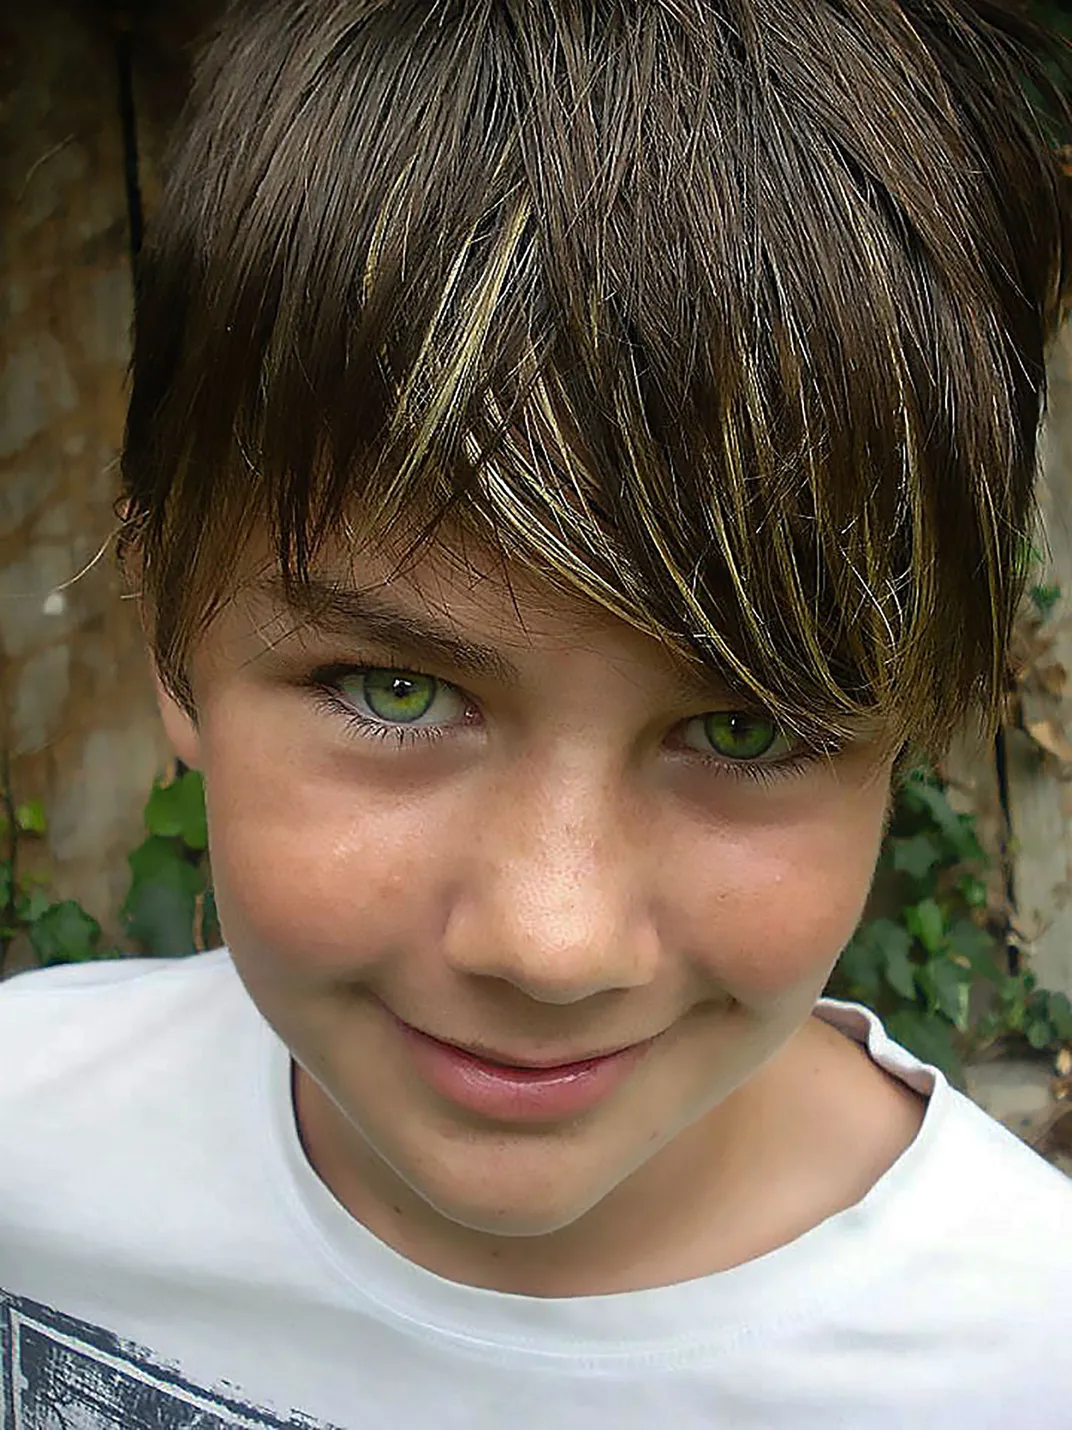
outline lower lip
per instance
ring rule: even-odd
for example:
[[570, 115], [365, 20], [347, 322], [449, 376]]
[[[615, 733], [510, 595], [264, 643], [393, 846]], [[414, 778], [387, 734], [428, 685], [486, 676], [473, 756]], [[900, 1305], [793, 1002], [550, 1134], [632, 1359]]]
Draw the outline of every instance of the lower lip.
[[539, 1068], [505, 1066], [492, 1063], [422, 1033], [396, 1020], [407, 1044], [408, 1053], [418, 1074], [435, 1092], [456, 1105], [486, 1118], [504, 1121], [550, 1121], [579, 1116], [608, 1098], [630, 1075], [655, 1040], [637, 1044], [611, 1055], [570, 1064]]

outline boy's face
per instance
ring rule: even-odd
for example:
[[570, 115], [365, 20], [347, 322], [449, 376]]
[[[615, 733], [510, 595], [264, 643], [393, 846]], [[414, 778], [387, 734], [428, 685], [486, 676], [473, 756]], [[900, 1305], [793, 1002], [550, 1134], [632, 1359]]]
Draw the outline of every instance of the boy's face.
[[525, 578], [478, 571], [439, 549], [399, 580], [373, 559], [340, 556], [331, 571], [351, 592], [319, 629], [283, 609], [270, 590], [233, 600], [196, 651], [191, 676], [199, 714], [196, 727], [166, 698], [164, 714], [179, 755], [206, 772], [215, 886], [225, 934], [248, 990], [300, 1066], [298, 1108], [318, 1102], [343, 1144], [390, 1183], [397, 1176], [444, 1218], [479, 1232], [546, 1234], [576, 1221], [764, 1065], [805, 1021], [862, 909], [880, 843], [890, 767], [864, 740], [834, 756], [802, 760], [758, 715], [726, 718], [735, 705], [716, 689], [687, 689], [680, 666], [654, 640]]

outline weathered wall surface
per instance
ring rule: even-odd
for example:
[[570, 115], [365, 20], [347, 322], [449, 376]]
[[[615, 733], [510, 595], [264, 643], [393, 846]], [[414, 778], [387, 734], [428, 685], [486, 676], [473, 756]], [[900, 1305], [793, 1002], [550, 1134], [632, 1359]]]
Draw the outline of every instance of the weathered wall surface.
[[1046, 535], [1044, 581], [1059, 588], [1061, 595], [1041, 634], [1045, 645], [1034, 662], [1040, 673], [1030, 678], [1022, 696], [1024, 730], [1011, 730], [1008, 736], [1008, 780], [1018, 921], [1033, 968], [1043, 986], [1072, 993], [1072, 595], [1072, 325], [1068, 324], [1052, 355], [1050, 370], [1050, 410], [1045, 432], [1043, 474], [1038, 498]]
[[17, 799], [42, 799], [48, 813], [54, 888], [109, 923], [126, 890], [125, 854], [140, 837], [140, 810], [155, 771], [165, 759], [133, 603], [123, 600], [110, 549], [131, 315], [131, 289], [123, 142], [118, 114], [114, 36], [86, 7], [45, 0], [35, 6], [19, 5], [0, 25], [0, 52], [4, 57], [0, 159], [0, 736], [10, 755]]

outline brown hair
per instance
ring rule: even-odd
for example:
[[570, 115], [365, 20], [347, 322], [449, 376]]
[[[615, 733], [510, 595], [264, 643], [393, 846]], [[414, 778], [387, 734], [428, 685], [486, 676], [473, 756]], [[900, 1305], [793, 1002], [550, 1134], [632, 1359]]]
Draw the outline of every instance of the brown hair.
[[235, 7], [205, 55], [140, 272], [125, 473], [129, 546], [136, 551], [157, 659], [166, 682], [187, 703], [190, 647], [233, 591], [236, 552], [260, 524], [289, 584], [307, 579], [325, 536], [351, 529], [417, 545], [447, 528], [470, 533], [704, 663], [797, 728], [840, 731], [863, 714], [936, 749], [969, 710], [996, 711], [1029, 526], [1047, 337], [1063, 282], [1066, 203], [1062, 176], [1025, 93], [1044, 86], [1045, 39], [1005, 4], [962, 0], [259, 0]]

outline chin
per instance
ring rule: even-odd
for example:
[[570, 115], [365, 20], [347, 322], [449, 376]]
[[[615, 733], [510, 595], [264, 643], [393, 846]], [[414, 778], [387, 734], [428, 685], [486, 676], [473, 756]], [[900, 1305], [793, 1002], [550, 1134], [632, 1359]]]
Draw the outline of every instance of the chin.
[[420, 1188], [415, 1188], [439, 1216], [459, 1227], [477, 1234], [507, 1238], [539, 1238], [561, 1232], [578, 1221], [598, 1203], [601, 1197], [579, 1204], [548, 1203], [525, 1205], [508, 1202], [505, 1196], [491, 1203], [485, 1192], [480, 1200], [459, 1198], [447, 1201], [427, 1196]]
[[512, 1238], [532, 1238], [552, 1235], [576, 1223], [602, 1201], [617, 1183], [605, 1178], [597, 1185], [571, 1179], [564, 1167], [556, 1171], [543, 1167], [537, 1172], [523, 1166], [513, 1175], [498, 1175], [490, 1169], [483, 1176], [475, 1158], [463, 1176], [417, 1179], [396, 1168], [410, 1187], [439, 1217], [461, 1228], [479, 1234]]

